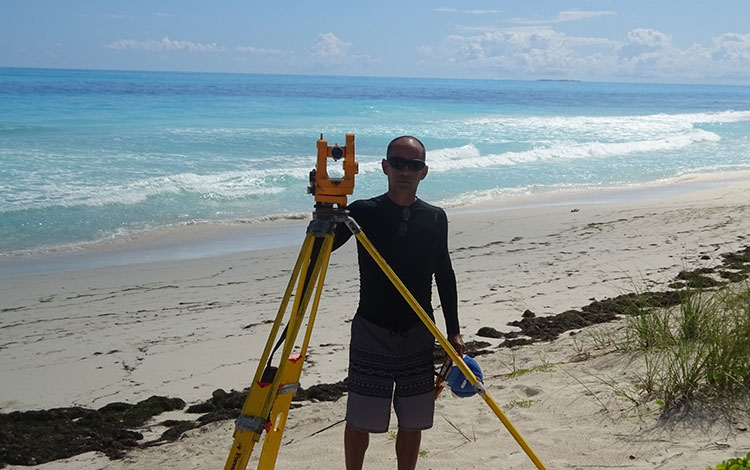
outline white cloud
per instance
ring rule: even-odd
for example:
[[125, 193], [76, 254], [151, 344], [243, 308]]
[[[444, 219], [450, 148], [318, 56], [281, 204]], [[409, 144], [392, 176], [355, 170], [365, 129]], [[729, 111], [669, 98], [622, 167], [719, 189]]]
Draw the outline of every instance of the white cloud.
[[346, 42], [339, 39], [332, 33], [321, 33], [316, 41], [313, 45], [311, 51], [312, 54], [323, 59], [342, 58], [346, 56], [347, 50], [351, 47], [351, 43]]
[[[438, 46], [424, 46], [419, 49], [420, 53], [429, 58], [455, 64], [465, 64], [473, 69], [508, 70], [524, 73], [564, 74], [571, 70], [589, 69], [594, 63], [601, 61], [604, 56], [601, 52], [611, 52], [621, 43], [601, 38], [571, 37], [547, 27], [541, 28], [524, 28], [501, 30], [472, 36], [452, 35], [446, 37]], [[577, 53], [578, 49], [587, 49], [592, 51], [588, 56]]]
[[446, 37], [440, 43], [423, 45], [417, 49], [423, 58], [420, 64], [446, 64], [454, 66], [456, 70], [468, 69], [491, 76], [536, 77], [545, 76], [586, 79], [620, 79], [627, 78], [700, 80], [710, 78], [750, 79], [750, 34], [727, 33], [715, 38], [710, 45], [694, 44], [686, 48], [676, 47], [670, 35], [657, 30], [642, 28], [631, 30], [621, 42], [604, 38], [573, 36], [555, 30], [548, 26], [520, 28], [503, 29], [468, 35], [453, 34]]
[[501, 10], [464, 10], [463, 13], [468, 14], [476, 15], [497, 14], [501, 12]]
[[597, 11], [575, 10], [560, 11], [555, 18], [549, 19], [535, 19], [515, 18], [509, 21], [512, 23], [524, 25], [540, 25], [557, 24], [569, 22], [589, 20], [590, 19], [599, 17], [616, 15], [616, 11], [603, 10]]
[[219, 45], [214, 42], [210, 43], [204, 43], [181, 40], [173, 40], [168, 37], [165, 37], [159, 40], [147, 39], [149, 40], [139, 41], [132, 39], [122, 39], [102, 45], [106, 48], [118, 50], [137, 50], [153, 52], [168, 52], [213, 53], [236, 52], [238, 60], [248, 56], [266, 57], [274, 60], [293, 55], [292, 53], [274, 48], [262, 48], [248, 45], [229, 48]]
[[278, 49], [266, 48], [259, 48], [252, 46], [237, 46], [234, 50], [242, 54], [254, 55], [263, 56], [279, 56], [289, 54], [284, 51]]
[[380, 62], [381, 61], [365, 54], [350, 54], [349, 50], [353, 44], [342, 40], [335, 36], [335, 34], [329, 32], [319, 34], [310, 51], [312, 57], [317, 63], [326, 66], [349, 65], [367, 65]]
[[207, 44], [189, 41], [172, 40], [168, 37], [165, 37], [160, 40], [155, 40], [151, 39], [143, 41], [139, 41], [132, 39], [123, 39], [105, 44], [103, 47], [111, 49], [122, 50], [143, 50], [155, 52], [172, 52], [176, 51], [191, 52], [219, 52], [225, 49], [214, 43]]
[[434, 9], [436, 12], [449, 13], [459, 13], [476, 15], [497, 14], [501, 12], [501, 10], [490, 9], [486, 10], [479, 9], [469, 10], [461, 10], [454, 8], [443, 7]]
[[750, 34], [725, 33], [713, 39], [709, 45], [694, 44], [684, 49], [677, 47], [672, 41], [671, 36], [657, 31], [645, 29], [635, 29], [628, 34], [628, 42], [618, 51], [619, 67], [622, 72], [629, 75], [658, 78], [672, 78], [676, 77], [694, 79], [715, 78], [750, 79]]
[[638, 44], [650, 47], [659, 48], [671, 47], [672, 40], [670, 36], [661, 32], [649, 29], [639, 28], [628, 33], [627, 37], [629, 42], [634, 44]]
[[130, 15], [126, 15], [115, 13], [96, 13], [88, 14], [76, 13], [71, 16], [80, 18], [100, 20], [133, 20], [138, 18]]
[[616, 12], [612, 11], [593, 11], [571, 10], [566, 11], [561, 11], [553, 21], [555, 23], [559, 23], [575, 21], [581, 21], [599, 17], [616, 15]]
[[726, 33], [713, 39], [713, 47], [711, 51], [711, 55], [714, 60], [743, 61], [746, 62], [750, 61], [750, 34]]

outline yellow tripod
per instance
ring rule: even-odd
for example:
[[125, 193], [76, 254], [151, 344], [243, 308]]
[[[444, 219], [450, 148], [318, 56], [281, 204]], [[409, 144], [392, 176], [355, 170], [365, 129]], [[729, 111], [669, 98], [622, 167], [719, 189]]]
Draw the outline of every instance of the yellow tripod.
[[[257, 469], [274, 469], [292, 398], [299, 386], [299, 380], [316, 315], [332, 250], [336, 224], [345, 224], [376, 262], [413, 309], [441, 346], [504, 425], [539, 470], [547, 470], [544, 466], [463, 360], [456, 352], [431, 319], [354, 221], [345, 214], [346, 194], [351, 194], [356, 166], [354, 159], [354, 135], [347, 134], [347, 147], [328, 147], [322, 136], [318, 143], [318, 165], [311, 175], [311, 191], [316, 197], [316, 209], [311, 222], [254, 376], [248, 395], [236, 424], [233, 445], [225, 465], [225, 470], [245, 470], [255, 445], [266, 431]], [[286, 329], [277, 345], [283, 340], [283, 347], [278, 367], [271, 366], [270, 361], [280, 328], [293, 294], [294, 300]], [[344, 158], [345, 177], [340, 179], [328, 178], [325, 168], [326, 157]], [[311, 297], [312, 305], [299, 353], [292, 354], [297, 336], [302, 326]], [[321, 194], [320, 190], [325, 188], [323, 180], [332, 180], [327, 194]]]

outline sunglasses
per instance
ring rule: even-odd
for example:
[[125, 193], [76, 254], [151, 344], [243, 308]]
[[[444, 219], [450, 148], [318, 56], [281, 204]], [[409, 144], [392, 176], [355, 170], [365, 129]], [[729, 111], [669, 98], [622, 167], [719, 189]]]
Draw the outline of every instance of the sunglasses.
[[399, 237], [404, 237], [408, 230], [408, 226], [407, 222], [409, 221], [410, 217], [410, 210], [408, 207], [404, 207], [402, 214], [402, 220], [398, 228], [397, 233]]
[[414, 172], [422, 170], [426, 165], [424, 160], [411, 159], [407, 159], [400, 157], [394, 156], [390, 156], [386, 158], [390, 166], [398, 170], [408, 167], [409, 170]]

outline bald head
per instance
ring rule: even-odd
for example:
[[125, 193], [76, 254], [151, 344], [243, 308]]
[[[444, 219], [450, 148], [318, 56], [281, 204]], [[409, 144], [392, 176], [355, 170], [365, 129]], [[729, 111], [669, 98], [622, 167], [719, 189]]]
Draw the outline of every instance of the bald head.
[[411, 146], [416, 147], [420, 149], [420, 159], [425, 160], [426, 156], [426, 151], [425, 147], [421, 141], [415, 137], [406, 135], [395, 138], [388, 144], [386, 156], [394, 156], [398, 154], [397, 149], [402, 146]]

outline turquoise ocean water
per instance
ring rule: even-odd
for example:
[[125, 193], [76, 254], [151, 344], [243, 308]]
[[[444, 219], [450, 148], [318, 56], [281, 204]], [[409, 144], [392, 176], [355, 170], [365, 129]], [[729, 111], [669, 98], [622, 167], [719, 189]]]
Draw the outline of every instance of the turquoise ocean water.
[[312, 198], [306, 194], [308, 174], [315, 162], [315, 143], [321, 132], [331, 142], [343, 143], [345, 132], [354, 132], [360, 169], [354, 197], [368, 197], [384, 191], [384, 181], [378, 164], [390, 139], [403, 133], [418, 136], [427, 145], [430, 174], [419, 189], [423, 199], [448, 206], [564, 190], [630, 186], [679, 178], [691, 174], [750, 169], [750, 87], [531, 81], [504, 81], [60, 70], [0, 68], [0, 258], [59, 252], [125, 236], [134, 237], [149, 231], [205, 222], [231, 224], [297, 217], [312, 211]]

